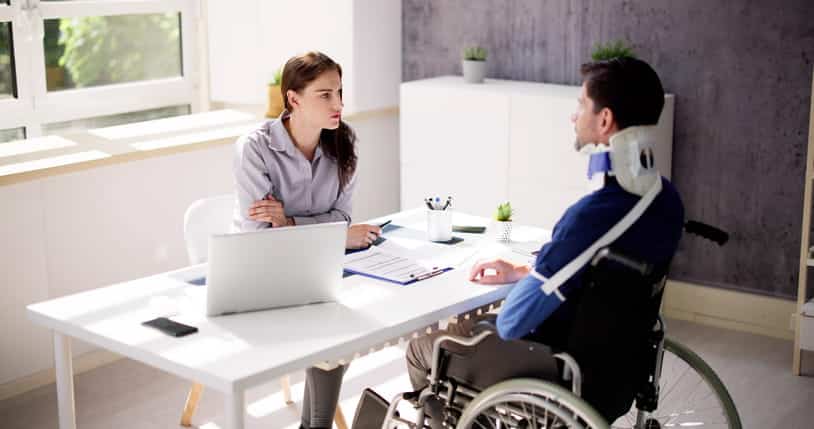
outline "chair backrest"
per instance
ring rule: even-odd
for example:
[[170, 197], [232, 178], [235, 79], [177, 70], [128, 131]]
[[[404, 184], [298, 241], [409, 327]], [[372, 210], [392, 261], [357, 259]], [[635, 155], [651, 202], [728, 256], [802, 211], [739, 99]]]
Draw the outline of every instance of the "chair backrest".
[[194, 201], [185, 212], [184, 221], [184, 236], [190, 263], [195, 264], [206, 262], [208, 255], [209, 236], [216, 234], [221, 234], [230, 232], [234, 207], [236, 203], [236, 197], [232, 194], [205, 198]]

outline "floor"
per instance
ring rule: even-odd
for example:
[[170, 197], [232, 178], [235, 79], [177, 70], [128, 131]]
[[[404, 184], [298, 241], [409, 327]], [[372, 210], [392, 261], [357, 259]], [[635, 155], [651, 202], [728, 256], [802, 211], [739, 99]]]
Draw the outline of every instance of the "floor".
[[[814, 420], [814, 353], [805, 353], [803, 362], [807, 377], [796, 377], [791, 374], [791, 344], [787, 341], [693, 324], [681, 321], [668, 321], [669, 335], [687, 345], [703, 357], [718, 374], [730, 391], [737, 405], [745, 428], [810, 429]], [[75, 381], [77, 418], [78, 427], [83, 429], [110, 428], [179, 428], [179, 416], [190, 383], [133, 361], [124, 359], [78, 376]], [[340, 403], [350, 425], [360, 391], [370, 385], [387, 398], [409, 388], [401, 347], [392, 347], [353, 362], [346, 376]], [[54, 385], [49, 385], [0, 403], [0, 426], [5, 429], [57, 429], [57, 407]], [[285, 407], [277, 382], [248, 392], [246, 428], [296, 428], [299, 421], [299, 402]], [[199, 429], [217, 429], [222, 427], [222, 396], [215, 391], [205, 390], [193, 422]], [[292, 374], [292, 392], [295, 399], [302, 398], [302, 373]]]

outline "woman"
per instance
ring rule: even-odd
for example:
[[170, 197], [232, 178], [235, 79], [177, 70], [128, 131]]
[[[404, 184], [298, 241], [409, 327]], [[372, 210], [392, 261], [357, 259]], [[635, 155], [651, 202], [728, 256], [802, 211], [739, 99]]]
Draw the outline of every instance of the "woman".
[[[349, 126], [341, 120], [342, 100], [341, 67], [323, 53], [311, 52], [290, 59], [284, 66], [281, 85], [285, 109], [279, 119], [270, 121], [238, 140], [234, 169], [236, 180], [238, 207], [235, 214], [235, 227], [241, 231], [339, 221], [351, 222], [351, 206], [356, 174], [355, 134]], [[345, 367], [339, 367], [331, 372], [313, 368], [307, 369], [302, 418], [302, 428], [331, 428]], [[360, 224], [348, 227], [346, 248], [361, 248], [369, 246], [381, 232], [377, 226]]]

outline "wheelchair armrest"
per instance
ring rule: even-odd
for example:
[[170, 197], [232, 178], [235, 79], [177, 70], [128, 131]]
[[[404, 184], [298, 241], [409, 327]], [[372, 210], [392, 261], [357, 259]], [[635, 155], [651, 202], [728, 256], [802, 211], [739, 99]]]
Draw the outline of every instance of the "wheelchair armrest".
[[561, 352], [553, 355], [553, 357], [563, 362], [563, 373], [562, 377], [564, 381], [572, 380], [572, 392], [577, 396], [581, 397], [581, 393], [582, 377], [580, 367], [574, 358], [565, 352]]
[[443, 335], [436, 338], [433, 343], [432, 366], [430, 376], [430, 385], [433, 386], [437, 383], [438, 379], [439, 366], [442, 346], [444, 342], [450, 342], [467, 347], [471, 347], [477, 345], [486, 338], [496, 333], [496, 330], [485, 330], [471, 337], [464, 337], [449, 335]]
[[495, 324], [497, 316], [496, 314], [492, 315], [491, 314], [488, 316], [495, 316], [488, 319], [481, 320], [473, 326], [471, 331], [471, 335], [474, 336], [487, 331], [492, 333], [497, 334], [497, 328]]

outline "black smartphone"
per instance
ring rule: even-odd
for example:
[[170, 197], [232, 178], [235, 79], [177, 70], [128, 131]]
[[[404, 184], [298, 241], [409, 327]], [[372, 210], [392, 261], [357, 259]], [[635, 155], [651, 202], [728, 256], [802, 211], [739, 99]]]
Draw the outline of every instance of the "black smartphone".
[[483, 226], [471, 226], [453, 225], [452, 230], [453, 232], [470, 233], [484, 233], [487, 227]]
[[176, 322], [165, 317], [159, 317], [142, 323], [142, 325], [155, 328], [171, 336], [180, 337], [194, 333], [199, 330], [195, 327]]

